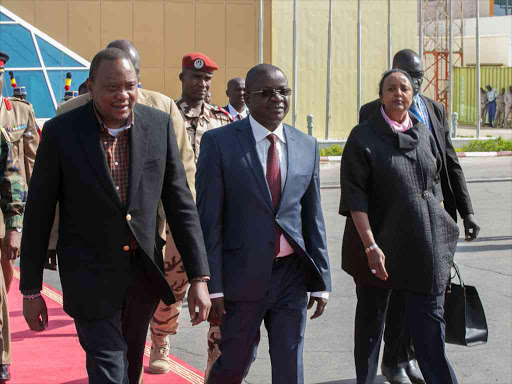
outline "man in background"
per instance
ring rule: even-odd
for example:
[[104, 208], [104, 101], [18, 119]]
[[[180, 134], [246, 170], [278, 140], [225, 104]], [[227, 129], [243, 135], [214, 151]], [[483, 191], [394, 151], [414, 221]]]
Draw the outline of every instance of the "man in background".
[[488, 111], [488, 118], [489, 116], [488, 125], [488, 126], [492, 128], [495, 117], [496, 111], [496, 101], [498, 94], [496, 90], [489, 85], [486, 86], [487, 91]]
[[182, 92], [180, 98], [175, 101], [180, 111], [197, 161], [200, 150], [200, 142], [203, 134], [207, 131], [231, 123], [232, 119], [229, 113], [218, 107], [204, 102], [210, 87], [213, 77], [213, 73], [219, 69], [218, 65], [209, 57], [201, 53], [189, 53], [182, 58], [182, 71], [179, 76], [182, 86]]
[[485, 126], [488, 112], [488, 106], [487, 93], [485, 89], [481, 87], [480, 90], [480, 123], [484, 126]]
[[505, 96], [505, 113], [504, 122], [505, 128], [512, 128], [512, 85], [510, 85], [508, 91]]
[[504, 121], [505, 113], [505, 88], [502, 88], [496, 99], [497, 104], [496, 115], [494, 126], [494, 127], [499, 128], [504, 128], [505, 126], [505, 119]]
[[11, 286], [13, 275], [13, 262], [19, 256], [22, 233], [25, 202], [27, 197], [28, 185], [34, 166], [35, 156], [39, 143], [39, 136], [32, 106], [28, 101], [17, 98], [9, 98], [2, 95], [4, 80], [5, 65], [9, 59], [9, 54], [0, 51], [0, 209], [0, 245], [2, 272], [0, 276], [0, 383], [4, 383], [10, 379], [10, 345], [9, 314], [7, 302], [7, 294]]
[[245, 79], [238, 77], [236, 77], [228, 81], [227, 86], [226, 94], [229, 99], [229, 104], [223, 108], [229, 112], [232, 117], [235, 121], [241, 120], [248, 116], [248, 110], [245, 101]]
[[[196, 162], [199, 155], [201, 138], [206, 131], [217, 128], [232, 122], [233, 120], [229, 113], [223, 109], [206, 102], [214, 72], [220, 67], [209, 57], [200, 53], [191, 53], [184, 56], [182, 60], [182, 72], [179, 77], [182, 84], [182, 96], [177, 100], [177, 104], [182, 114], [189, 137], [194, 149]], [[208, 350], [207, 353], [207, 363], [205, 376], [206, 378], [211, 367], [220, 354], [219, 345], [221, 337], [220, 331], [218, 323], [210, 322], [210, 328], [208, 332], [207, 339]]]

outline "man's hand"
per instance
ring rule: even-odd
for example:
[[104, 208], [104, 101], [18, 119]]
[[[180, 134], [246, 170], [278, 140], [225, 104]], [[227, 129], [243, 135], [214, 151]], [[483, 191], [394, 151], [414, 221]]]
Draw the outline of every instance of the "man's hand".
[[14, 260], [18, 258], [20, 254], [20, 247], [22, 234], [18, 231], [10, 229], [6, 231], [5, 237], [2, 244], [2, 251], [1, 249], [2, 255], [10, 260]]
[[[198, 325], [202, 322], [207, 320], [209, 315], [210, 309], [212, 304], [209, 298], [207, 283], [198, 281], [199, 282], [192, 282], [188, 294], [188, 303], [192, 326]], [[196, 312], [196, 307], [198, 308], [198, 312]]]
[[23, 299], [23, 315], [29, 327], [32, 331], [42, 331], [47, 328], [48, 324], [48, 316], [47, 307], [45, 302], [42, 296], [34, 299]]
[[315, 297], [311, 296], [308, 303], [307, 308], [309, 310], [313, 307], [315, 302], [317, 302], [317, 305], [314, 313], [311, 317], [310, 319], [312, 320], [321, 316], [323, 313], [326, 307], [328, 300], [328, 299], [323, 298], [319, 297]]
[[380, 248], [376, 248], [367, 254], [368, 264], [371, 271], [375, 276], [384, 281], [388, 279], [388, 275], [387, 271], [385, 267], [385, 261], [386, 257]]
[[49, 250], [51, 249], [47, 250], [47, 259], [44, 268], [50, 270], [56, 271], [57, 269], [57, 259], [56, 250]]
[[226, 313], [225, 309], [224, 308], [224, 299], [223, 297], [219, 297], [219, 298], [210, 299], [212, 304], [208, 320], [211, 326], [219, 326], [221, 322], [222, 318]]
[[463, 220], [464, 227], [465, 231], [465, 241], [471, 241], [475, 240], [478, 236], [480, 230], [480, 226], [477, 223], [475, 219], [473, 214], [468, 214]]

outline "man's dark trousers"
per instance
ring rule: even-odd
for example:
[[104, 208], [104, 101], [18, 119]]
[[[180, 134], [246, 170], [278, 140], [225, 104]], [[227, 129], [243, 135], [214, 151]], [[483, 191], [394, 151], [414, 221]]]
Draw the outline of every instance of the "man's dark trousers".
[[264, 299], [256, 301], [241, 302], [225, 300], [225, 313], [220, 326], [222, 337], [220, 348], [222, 354], [213, 366], [208, 379], [208, 384], [240, 384], [248, 371], [251, 363], [255, 359], [260, 337], [260, 327], [263, 320], [268, 333], [272, 371], [272, 384], [303, 384], [304, 380], [302, 360], [303, 344], [306, 320], [307, 293], [305, 268], [301, 256], [292, 255], [282, 258], [277, 258], [273, 267], [270, 289]]
[[[456, 384], [457, 380], [452, 368], [446, 357], [444, 341], [445, 337], [444, 306], [444, 294], [436, 296], [400, 292], [405, 306], [405, 314], [421, 371], [427, 383], [432, 384]], [[355, 348], [354, 353], [356, 366], [357, 384], [374, 384], [376, 376], [381, 342], [385, 319], [391, 291], [392, 290], [362, 285], [356, 285], [357, 303], [355, 323]], [[442, 334], [442, 343], [431, 342], [433, 340], [440, 340], [439, 334]]]
[[160, 298], [157, 293], [150, 289], [152, 285], [145, 271], [142, 252], [135, 251], [131, 255], [131, 265], [132, 283], [126, 292], [122, 310], [116, 311], [112, 317], [104, 319], [92, 320], [86, 320], [74, 319], [80, 343], [86, 352], [86, 366], [89, 378], [89, 384], [138, 384], [143, 363], [144, 349], [150, 320], [158, 305]]

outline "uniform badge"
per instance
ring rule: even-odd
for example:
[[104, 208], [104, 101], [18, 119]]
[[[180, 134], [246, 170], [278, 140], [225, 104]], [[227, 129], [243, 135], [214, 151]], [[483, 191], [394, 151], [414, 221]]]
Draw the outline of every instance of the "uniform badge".
[[199, 70], [200, 68], [201, 70], [204, 66], [204, 61], [201, 59], [196, 59], [194, 62], [194, 67]]

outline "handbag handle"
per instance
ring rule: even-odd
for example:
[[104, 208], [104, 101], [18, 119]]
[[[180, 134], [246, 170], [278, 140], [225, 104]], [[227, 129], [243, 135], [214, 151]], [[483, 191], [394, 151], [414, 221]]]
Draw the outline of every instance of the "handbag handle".
[[455, 275], [457, 276], [459, 281], [462, 288], [464, 288], [464, 283], [461, 277], [460, 271], [458, 265], [454, 260], [452, 266], [452, 267], [455, 271], [455, 274], [454, 276], [450, 276], [450, 283], [451, 285], [451, 281], [455, 278]]

